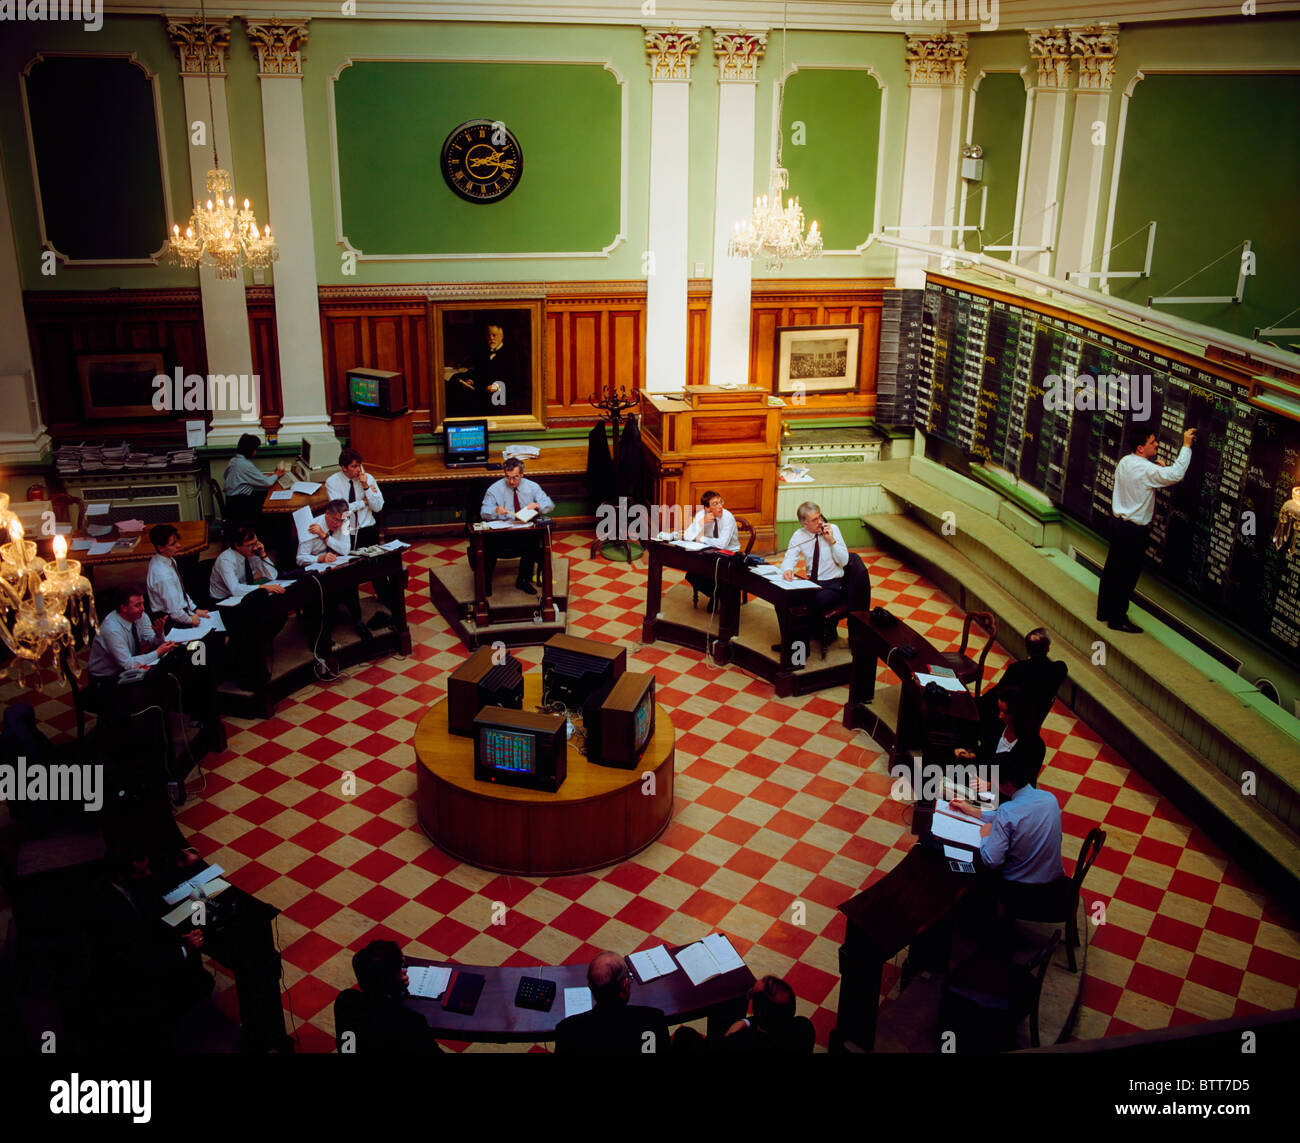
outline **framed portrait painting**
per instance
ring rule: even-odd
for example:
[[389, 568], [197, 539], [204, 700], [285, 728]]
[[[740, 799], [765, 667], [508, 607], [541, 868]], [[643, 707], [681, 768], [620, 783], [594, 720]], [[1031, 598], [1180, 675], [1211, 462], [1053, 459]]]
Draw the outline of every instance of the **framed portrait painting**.
[[541, 301], [468, 301], [464, 302], [437, 302], [433, 304], [434, 426], [439, 429], [447, 418], [486, 417], [493, 431], [542, 429], [545, 398], [541, 364]]
[[842, 325], [778, 327], [776, 331], [776, 362], [774, 390], [777, 395], [854, 392], [858, 387], [860, 345], [863, 328], [861, 324]]

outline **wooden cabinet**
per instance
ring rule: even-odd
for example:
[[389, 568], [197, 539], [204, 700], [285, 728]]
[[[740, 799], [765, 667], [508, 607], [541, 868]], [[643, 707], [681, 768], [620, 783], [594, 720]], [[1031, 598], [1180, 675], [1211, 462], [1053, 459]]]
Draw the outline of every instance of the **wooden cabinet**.
[[701, 386], [688, 389], [688, 400], [648, 395], [642, 400], [642, 444], [645, 451], [649, 481], [647, 494], [653, 503], [663, 506], [681, 505], [687, 521], [693, 518], [703, 492], [713, 489], [723, 496], [729, 511], [748, 520], [756, 532], [755, 553], [776, 550], [776, 491], [780, 430], [780, 408], [768, 406], [766, 393], [753, 388], [727, 390]]

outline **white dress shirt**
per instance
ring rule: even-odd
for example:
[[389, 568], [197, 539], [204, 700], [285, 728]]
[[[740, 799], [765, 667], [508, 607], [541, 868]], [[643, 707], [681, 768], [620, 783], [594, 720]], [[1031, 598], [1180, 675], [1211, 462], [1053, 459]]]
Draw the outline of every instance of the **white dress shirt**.
[[[210, 593], [214, 600], [218, 601], [233, 597], [242, 598], [257, 589], [259, 585], [249, 582], [244, 558], [233, 548], [228, 548], [220, 554], [214, 562], [210, 580]], [[253, 554], [246, 559], [252, 570], [254, 578], [270, 581], [277, 579], [277, 570], [271, 562]]]
[[185, 590], [174, 560], [159, 553], [154, 555], [149, 563], [146, 583], [150, 610], [164, 612], [172, 622], [184, 626], [192, 626], [193, 614], [198, 607]]
[[88, 663], [88, 671], [93, 676], [110, 679], [133, 667], [148, 667], [159, 661], [157, 653], [151, 649], [161, 642], [147, 616], [143, 614], [134, 624], [138, 651], [133, 647], [131, 625], [116, 608], [101, 622], [91, 648]]
[[486, 520], [502, 519], [495, 510], [498, 506], [506, 508], [513, 516], [516, 491], [520, 509], [535, 501], [538, 505], [540, 514], [549, 513], [554, 507], [554, 503], [536, 483], [523, 477], [516, 489], [511, 489], [504, 478], [497, 481], [488, 488], [481, 507], [481, 519]]
[[340, 499], [348, 502], [350, 512], [355, 513], [358, 530], [376, 524], [376, 513], [383, 510], [384, 500], [377, 481], [367, 473], [368, 487], [360, 480], [352, 480], [341, 470], [330, 475], [325, 482], [325, 487], [330, 499]]
[[694, 520], [683, 533], [683, 538], [688, 541], [697, 541], [708, 546], [739, 553], [740, 547], [738, 530], [734, 515], [724, 508], [721, 516], [717, 521], [703, 509], [698, 512]]
[[1115, 471], [1112, 510], [1114, 516], [1141, 526], [1148, 526], [1153, 518], [1156, 489], [1178, 483], [1186, 474], [1191, 459], [1191, 448], [1183, 447], [1172, 465], [1162, 467], [1132, 452], [1122, 458]]
[[[352, 540], [349, 528], [350, 522], [346, 514], [338, 528], [325, 539], [310, 533], [306, 539], [300, 542], [297, 552], [297, 564], [302, 567], [319, 562], [320, 557], [331, 551], [340, 556], [349, 556]], [[324, 529], [324, 516], [315, 521]]]
[[781, 567], [782, 572], [794, 570], [800, 551], [804, 554], [808, 575], [812, 575], [814, 543], [818, 545], [820, 550], [816, 580], [820, 582], [841, 578], [844, 573], [844, 565], [848, 563], [849, 553], [840, 533], [831, 524], [827, 524], [833, 543], [824, 536], [815, 537], [802, 527], [798, 528], [791, 537]]

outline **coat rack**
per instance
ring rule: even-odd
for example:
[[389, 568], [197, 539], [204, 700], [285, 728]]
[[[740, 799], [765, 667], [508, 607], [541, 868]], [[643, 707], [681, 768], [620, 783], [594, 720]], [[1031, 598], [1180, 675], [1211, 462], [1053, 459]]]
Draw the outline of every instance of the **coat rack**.
[[[607, 394], [598, 401], [593, 398], [588, 398], [590, 406], [602, 410], [604, 422], [612, 426], [612, 445], [611, 458], [616, 476], [618, 471], [618, 457], [622, 425], [627, 420], [626, 411], [639, 404], [640, 395], [634, 391], [630, 395], [626, 389], [617, 389], [611, 382]], [[592, 540], [590, 551], [591, 559], [601, 555], [605, 546], [612, 543], [621, 548], [629, 565], [633, 562], [632, 543], [626, 539], [602, 540], [598, 537]], [[621, 490], [616, 487], [616, 497]], [[638, 545], [637, 558], [641, 554]]]

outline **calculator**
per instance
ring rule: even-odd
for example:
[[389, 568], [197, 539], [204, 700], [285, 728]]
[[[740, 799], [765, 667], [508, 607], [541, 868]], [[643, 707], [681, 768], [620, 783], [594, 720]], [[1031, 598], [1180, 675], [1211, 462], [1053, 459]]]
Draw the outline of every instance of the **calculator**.
[[556, 982], [538, 978], [525, 976], [520, 979], [516, 992], [515, 1001], [516, 1006], [545, 1012], [551, 1010], [556, 994]]

